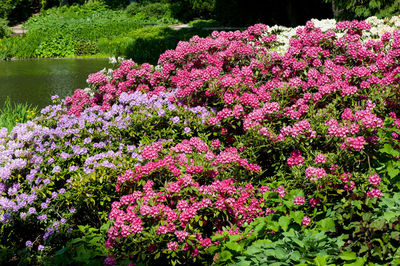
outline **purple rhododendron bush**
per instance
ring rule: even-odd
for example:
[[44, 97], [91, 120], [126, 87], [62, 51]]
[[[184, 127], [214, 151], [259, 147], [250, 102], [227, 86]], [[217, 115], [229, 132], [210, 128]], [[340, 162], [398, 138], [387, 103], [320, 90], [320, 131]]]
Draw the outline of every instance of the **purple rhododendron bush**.
[[208, 38], [194, 37], [161, 55], [157, 66], [136, 64], [133, 60], [122, 61], [115, 69], [91, 74], [88, 79], [89, 88], [76, 90], [73, 96], [63, 99], [53, 96], [54, 104], [43, 109], [39, 117], [25, 124], [18, 124], [11, 132], [1, 131], [0, 206], [2, 263], [11, 263], [64, 265], [68, 264], [143, 265], [156, 264], [276, 264], [283, 265], [306, 264], [324, 265], [333, 263], [355, 265], [400, 263], [400, 143], [400, 29], [371, 37], [371, 25], [364, 21], [338, 22], [333, 29], [323, 31], [310, 21], [290, 39], [288, 51], [279, 54], [279, 33], [259, 23], [242, 32], [215, 32]]

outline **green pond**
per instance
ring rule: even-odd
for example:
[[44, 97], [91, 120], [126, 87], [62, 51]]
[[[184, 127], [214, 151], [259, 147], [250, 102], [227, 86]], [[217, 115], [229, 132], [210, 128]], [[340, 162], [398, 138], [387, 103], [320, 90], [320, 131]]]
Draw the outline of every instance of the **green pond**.
[[52, 95], [59, 95], [62, 99], [66, 96], [72, 95], [75, 89], [88, 87], [86, 81], [90, 73], [97, 72], [106, 67], [112, 67], [109, 63], [108, 59], [103, 58], [99, 59], [54, 59], [32, 60], [0, 61], [0, 105], [1, 107], [8, 96], [12, 103], [27, 103], [42, 108], [50, 104]]

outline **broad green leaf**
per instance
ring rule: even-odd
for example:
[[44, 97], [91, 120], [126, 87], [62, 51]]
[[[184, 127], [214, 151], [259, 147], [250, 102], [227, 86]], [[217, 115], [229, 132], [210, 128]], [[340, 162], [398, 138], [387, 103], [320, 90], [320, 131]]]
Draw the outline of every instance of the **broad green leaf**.
[[291, 220], [291, 217], [289, 216], [281, 216], [279, 219], [279, 225], [282, 227], [283, 231], [287, 231], [289, 225]]
[[247, 248], [247, 254], [250, 255], [254, 255], [258, 253], [262, 253], [263, 252], [263, 248], [260, 246], [251, 246]]
[[372, 227], [377, 230], [381, 230], [385, 227], [386, 223], [386, 220], [384, 219], [380, 219], [380, 220], [372, 222], [371, 224], [371, 228]]
[[393, 178], [397, 176], [400, 172], [400, 170], [398, 168], [394, 168], [393, 164], [390, 162], [389, 161], [387, 168], [388, 173], [391, 178]]
[[219, 254], [220, 260], [225, 261], [230, 260], [232, 257], [232, 253], [226, 250], [223, 251]]
[[383, 215], [385, 219], [389, 222], [392, 218], [398, 217], [398, 214], [396, 212], [388, 211], [390, 212], [385, 212]]
[[354, 252], [342, 252], [339, 256], [341, 259], [346, 261], [351, 260], [355, 260], [357, 257], [356, 253]]
[[320, 227], [322, 230], [330, 232], [335, 232], [336, 230], [335, 224], [333, 218], [325, 218], [317, 223]]
[[303, 217], [304, 217], [304, 212], [302, 211], [294, 211], [296, 212], [292, 212], [290, 215], [294, 220], [297, 224], [301, 225]]
[[280, 260], [282, 260], [286, 258], [288, 254], [287, 253], [284, 249], [278, 247], [278, 248], [275, 249], [275, 257]]
[[225, 247], [233, 251], [240, 252], [241, 252], [243, 248], [242, 247], [242, 246], [237, 243], [234, 242], [230, 242], [226, 244]]
[[271, 243], [272, 243], [272, 241], [268, 239], [259, 239], [261, 240], [257, 240], [253, 242], [253, 245], [267, 245]]
[[356, 261], [351, 263], [347, 263], [343, 265], [347, 266], [363, 266], [365, 265], [365, 261], [364, 259], [359, 257], [360, 258], [356, 258]]
[[318, 257], [314, 258], [314, 261], [317, 266], [326, 266], [327, 264], [326, 260], [325, 258], [321, 256], [316, 256]]
[[290, 258], [295, 261], [296, 261], [300, 260], [301, 256], [300, 252], [299, 251], [295, 251], [290, 254]]
[[389, 144], [384, 144], [384, 147], [378, 151], [383, 152], [389, 154], [395, 157], [400, 156], [400, 152], [396, 150]]

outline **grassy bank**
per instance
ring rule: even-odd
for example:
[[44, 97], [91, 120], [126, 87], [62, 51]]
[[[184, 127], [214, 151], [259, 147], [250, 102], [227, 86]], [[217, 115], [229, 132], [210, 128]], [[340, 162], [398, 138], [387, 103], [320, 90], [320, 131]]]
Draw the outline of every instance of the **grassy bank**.
[[[138, 62], [145, 62], [156, 63], [160, 54], [167, 49], [173, 49], [180, 40], [188, 40], [195, 35], [203, 37], [209, 35], [213, 30], [203, 30], [196, 25], [203, 25], [194, 23], [192, 28], [177, 30], [170, 29], [168, 25], [181, 23], [172, 17], [167, 4], [156, 3], [142, 4], [133, 3], [124, 10], [112, 10], [99, 3], [93, 3], [80, 6], [75, 6], [56, 8], [44, 11], [39, 16], [31, 17], [23, 26], [28, 30], [24, 36], [16, 36], [0, 39], [0, 59], [22, 58], [20, 59], [33, 58], [86, 57], [97, 57], [120, 56], [132, 58]], [[205, 22], [205, 24], [214, 26], [214, 22]]]

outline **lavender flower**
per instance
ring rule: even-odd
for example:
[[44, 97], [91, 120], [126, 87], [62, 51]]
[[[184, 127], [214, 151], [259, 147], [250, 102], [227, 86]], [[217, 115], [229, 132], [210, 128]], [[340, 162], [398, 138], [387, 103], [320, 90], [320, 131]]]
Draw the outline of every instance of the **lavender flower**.
[[177, 116], [176, 116], [172, 118], [171, 117], [171, 121], [174, 123], [178, 123], [180, 120], [181, 119]]
[[57, 173], [61, 171], [61, 167], [59, 166], [55, 166], [52, 171], [52, 173]]

